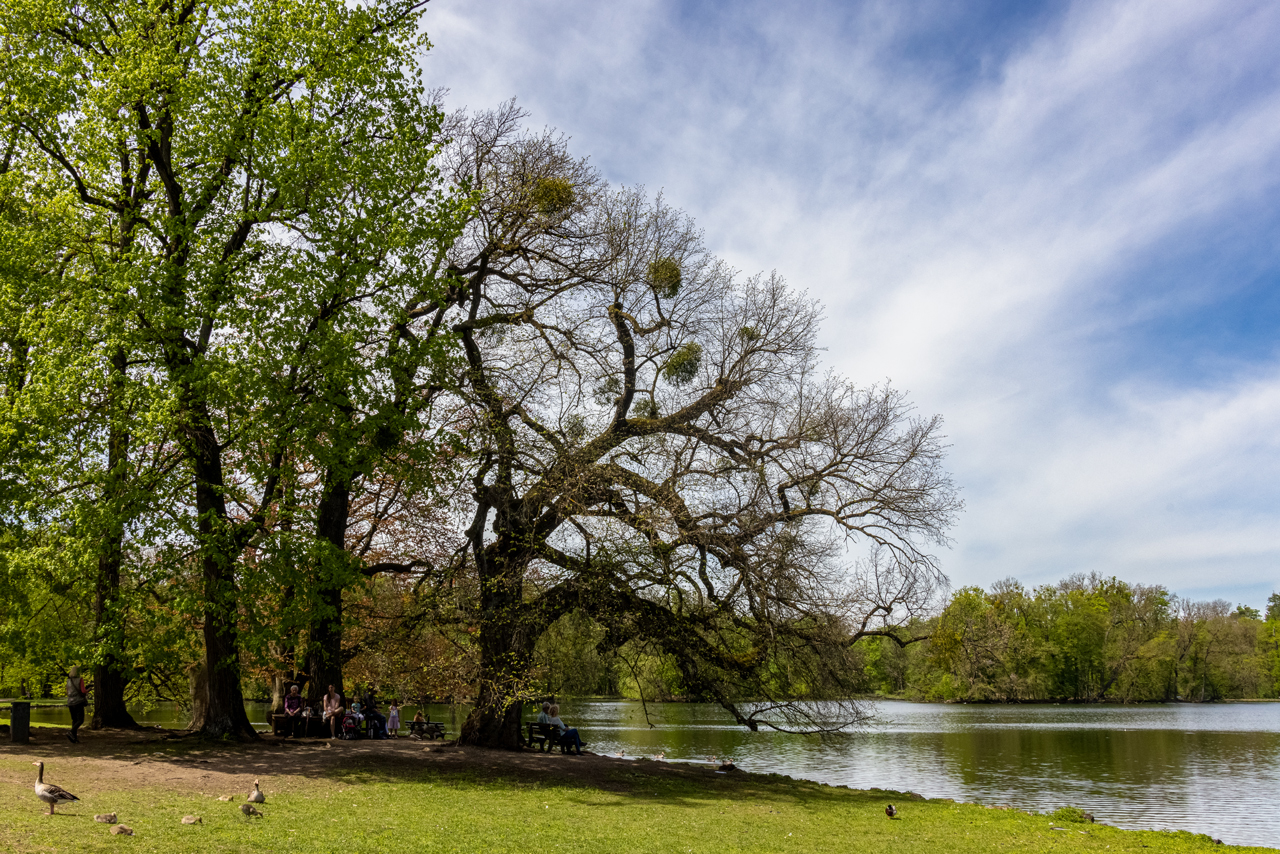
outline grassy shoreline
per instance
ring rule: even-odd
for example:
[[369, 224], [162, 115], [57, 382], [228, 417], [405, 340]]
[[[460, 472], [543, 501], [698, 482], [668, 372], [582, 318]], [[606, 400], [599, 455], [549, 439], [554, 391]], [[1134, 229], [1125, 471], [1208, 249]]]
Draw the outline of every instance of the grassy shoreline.
[[[1044, 851], [1117, 852], [1192, 852], [1225, 850], [1206, 836], [1184, 832], [1132, 831], [1070, 820], [1071, 814], [1036, 815], [880, 790], [858, 791], [769, 774], [717, 773], [709, 767], [678, 767], [670, 763], [491, 751], [407, 743], [311, 743], [208, 746], [192, 740], [118, 739], [82, 755], [51, 731], [34, 746], [0, 744], [0, 850], [24, 854], [55, 851], [222, 852], [343, 852], [637, 852], [883, 852], [889, 854]], [[31, 790], [37, 758], [46, 762], [46, 779], [74, 791], [82, 799], [49, 818]], [[237, 810], [256, 777], [268, 794], [263, 817], [248, 819]], [[136, 832], [133, 837], [112, 836], [92, 815], [112, 811]], [[181, 825], [183, 815], [201, 816], [201, 825]], [[900, 810], [896, 821], [883, 814], [888, 802]], [[1230, 850], [1263, 852], [1274, 849], [1238, 847]]]

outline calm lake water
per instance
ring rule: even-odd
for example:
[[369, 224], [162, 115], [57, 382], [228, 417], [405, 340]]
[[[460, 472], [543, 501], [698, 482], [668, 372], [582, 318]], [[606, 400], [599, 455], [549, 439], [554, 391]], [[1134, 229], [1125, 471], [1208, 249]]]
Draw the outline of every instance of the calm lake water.
[[[884, 702], [876, 705], [877, 723], [864, 734], [830, 741], [768, 732], [746, 733], [716, 706], [701, 704], [649, 705], [648, 722], [639, 702], [571, 700], [562, 703], [562, 718], [580, 729], [592, 752], [649, 757], [663, 752], [668, 762], [706, 762], [709, 756], [730, 757], [744, 770], [777, 773], [850, 787], [907, 790], [931, 797], [1044, 811], [1064, 806], [1078, 806], [1110, 824], [1128, 828], [1180, 829], [1209, 834], [1231, 844], [1280, 845], [1280, 703], [1117, 706], [964, 706]], [[431, 705], [430, 719], [445, 721], [449, 735], [455, 735], [467, 709]], [[173, 708], [160, 708], [140, 717], [148, 723], [180, 724]], [[66, 710], [32, 709], [35, 721], [66, 722]], [[250, 719], [265, 727], [266, 706], [249, 704]]]

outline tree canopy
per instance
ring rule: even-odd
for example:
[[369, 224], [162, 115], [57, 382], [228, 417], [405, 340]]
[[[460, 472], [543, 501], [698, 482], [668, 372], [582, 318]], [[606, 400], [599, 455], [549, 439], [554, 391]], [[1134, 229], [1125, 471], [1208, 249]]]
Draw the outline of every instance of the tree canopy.
[[[598, 653], [646, 643], [673, 662], [691, 691], [722, 704], [749, 728], [833, 729], [858, 720], [854, 649], [869, 637], [905, 644], [945, 581], [934, 555], [961, 504], [944, 466], [940, 418], [916, 414], [903, 393], [886, 384], [861, 386], [819, 367], [819, 306], [775, 274], [741, 275], [709, 252], [691, 219], [641, 188], [615, 188], [553, 132], [529, 132], [516, 106], [447, 117], [420, 75], [420, 2], [88, 2], [71, 6], [16, 0], [0, 11], [5, 249], [0, 263], [5, 409], [0, 427], [4, 471], [4, 643], [59, 667], [78, 656], [95, 661], [103, 725], [128, 725], [125, 700], [143, 684], [161, 693], [190, 678], [196, 725], [207, 735], [251, 734], [241, 689], [257, 673], [304, 680], [313, 700], [378, 640], [349, 615], [354, 605], [395, 625], [384, 641], [420, 668], [424, 627], [474, 656], [465, 743], [516, 746], [522, 703], [534, 694], [537, 641], [568, 617], [591, 622]], [[48, 623], [50, 602], [66, 613]]]

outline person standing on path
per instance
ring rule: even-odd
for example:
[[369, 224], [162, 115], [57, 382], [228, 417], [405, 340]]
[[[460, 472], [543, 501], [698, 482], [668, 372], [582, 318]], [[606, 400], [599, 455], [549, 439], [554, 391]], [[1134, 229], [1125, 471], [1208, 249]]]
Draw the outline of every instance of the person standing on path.
[[386, 724], [389, 736], [393, 738], [398, 737], [398, 730], [400, 727], [400, 709], [397, 700], [392, 700], [389, 705], [389, 709]]
[[80, 670], [78, 666], [71, 666], [66, 685], [66, 697], [71, 719], [71, 731], [67, 736], [69, 741], [73, 743], [79, 743], [78, 730], [83, 725], [87, 703], [88, 688], [80, 675]]

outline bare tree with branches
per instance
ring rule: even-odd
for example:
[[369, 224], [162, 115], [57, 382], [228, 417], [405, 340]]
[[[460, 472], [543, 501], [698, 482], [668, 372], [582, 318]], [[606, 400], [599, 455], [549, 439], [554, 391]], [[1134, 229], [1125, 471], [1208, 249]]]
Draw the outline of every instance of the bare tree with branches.
[[[579, 608], [606, 627], [603, 647], [642, 637], [676, 660], [690, 689], [721, 703], [744, 725], [797, 730], [834, 729], [859, 719], [858, 706], [796, 702], [849, 698], [846, 654], [859, 637], [886, 636], [909, 643], [901, 628], [946, 583], [927, 547], [945, 543], [945, 532], [960, 504], [943, 464], [940, 419], [917, 417], [902, 393], [886, 385], [859, 387], [818, 367], [819, 305], [790, 289], [777, 274], [742, 277], [708, 252], [691, 220], [641, 189], [613, 189], [556, 134], [523, 131], [520, 110], [511, 105], [456, 122], [447, 159], [455, 182], [478, 197], [471, 221], [448, 255], [453, 283], [445, 297], [414, 312], [416, 320], [455, 335], [460, 366], [450, 382], [452, 406], [437, 402], [436, 418], [463, 425], [453, 488], [466, 543], [446, 565], [428, 563], [423, 588], [450, 589], [463, 577], [473, 578], [481, 673], [476, 707], [461, 731], [463, 743], [516, 747], [535, 641], [553, 621]], [[849, 541], [873, 544], [871, 556], [848, 568]], [[780, 682], [779, 667], [803, 674]]]

